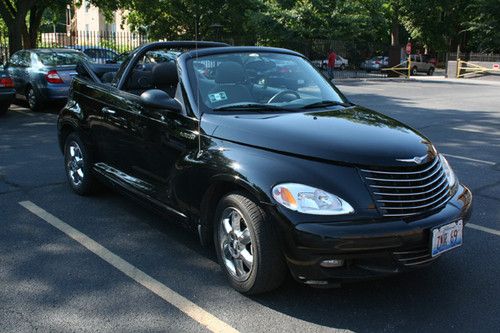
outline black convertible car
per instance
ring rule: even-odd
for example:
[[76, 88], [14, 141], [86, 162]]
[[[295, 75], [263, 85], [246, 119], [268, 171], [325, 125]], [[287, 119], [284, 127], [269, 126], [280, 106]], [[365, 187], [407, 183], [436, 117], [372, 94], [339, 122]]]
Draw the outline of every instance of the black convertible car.
[[[204, 244], [214, 243], [221, 266], [233, 287], [244, 293], [258, 293], [277, 288], [289, 270], [297, 281], [314, 286], [323, 286], [392, 274], [428, 265], [445, 252], [462, 245], [463, 227], [470, 214], [472, 193], [459, 182], [447, 161], [425, 137], [409, 127], [391, 118], [351, 103], [300, 54], [289, 50], [263, 47], [233, 47], [213, 42], [160, 42], [143, 46], [130, 53], [117, 72], [96, 72], [83, 62], [78, 67], [67, 104], [59, 115], [58, 132], [69, 182], [76, 194], [87, 195], [96, 188], [97, 180], [106, 182], [148, 206], [168, 215], [196, 232]], [[156, 58], [149, 55], [160, 52], [175, 53], [177, 58]]]

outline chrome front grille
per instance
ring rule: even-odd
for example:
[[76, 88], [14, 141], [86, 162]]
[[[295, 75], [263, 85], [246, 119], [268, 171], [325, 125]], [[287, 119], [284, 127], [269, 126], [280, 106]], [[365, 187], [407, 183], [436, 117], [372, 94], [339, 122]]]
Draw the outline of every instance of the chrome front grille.
[[421, 214], [440, 207], [444, 205], [448, 200], [450, 195], [450, 191], [446, 176], [439, 157], [435, 157], [431, 161], [421, 165], [396, 168], [360, 169], [370, 189], [379, 209], [384, 216], [395, 217], [403, 217]]

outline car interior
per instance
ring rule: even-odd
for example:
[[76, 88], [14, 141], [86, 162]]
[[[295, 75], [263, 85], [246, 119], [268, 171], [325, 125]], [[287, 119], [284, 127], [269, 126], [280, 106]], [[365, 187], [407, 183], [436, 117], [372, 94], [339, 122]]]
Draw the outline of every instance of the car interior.
[[[285, 103], [308, 99], [315, 99], [322, 98], [319, 80], [307, 70], [304, 71], [304, 65], [291, 58], [286, 60], [272, 55], [260, 55], [224, 54], [206, 58], [195, 59], [192, 64], [194, 79], [201, 99], [206, 106], [212, 109], [235, 103]], [[146, 53], [136, 64], [126, 80], [122, 89], [138, 96], [151, 89], [158, 89], [167, 93], [171, 98], [175, 97], [179, 80], [178, 75], [176, 57], [180, 52], [176, 51], [155, 49]], [[119, 68], [115, 65], [104, 65], [92, 64], [92, 70], [101, 82], [105, 84], [112, 84]]]

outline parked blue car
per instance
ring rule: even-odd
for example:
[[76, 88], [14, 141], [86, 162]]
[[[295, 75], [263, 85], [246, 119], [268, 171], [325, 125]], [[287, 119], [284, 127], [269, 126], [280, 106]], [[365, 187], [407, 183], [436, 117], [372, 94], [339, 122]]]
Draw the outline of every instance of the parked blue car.
[[0, 116], [6, 113], [13, 99], [15, 91], [13, 82], [11, 78], [4, 71], [0, 70]]
[[102, 64], [113, 63], [114, 59], [118, 56], [118, 53], [111, 49], [97, 46], [86, 46], [74, 45], [66, 47], [83, 52], [87, 56], [91, 59], [93, 63]]
[[35, 111], [39, 111], [47, 101], [53, 101], [64, 100], [67, 98], [70, 84], [73, 78], [76, 74], [76, 66], [79, 61], [89, 61], [88, 57], [79, 51], [68, 49], [49, 49], [31, 49], [19, 51], [13, 54], [5, 67], [6, 70], [14, 82], [17, 97], [25, 98], [27, 101], [31, 110]]

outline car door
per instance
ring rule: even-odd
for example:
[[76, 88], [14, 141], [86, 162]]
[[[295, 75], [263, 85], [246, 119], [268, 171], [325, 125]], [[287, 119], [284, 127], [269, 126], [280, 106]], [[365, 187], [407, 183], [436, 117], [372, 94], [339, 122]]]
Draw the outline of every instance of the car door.
[[182, 193], [176, 193], [176, 189], [181, 188], [185, 188], [189, 185], [182, 183], [188, 178], [182, 176], [186, 170], [182, 164], [183, 159], [187, 156], [189, 152], [195, 151], [198, 144], [198, 123], [197, 119], [187, 116], [183, 111], [154, 108], [143, 105], [142, 112], [140, 119], [143, 137], [141, 141], [144, 142], [144, 150], [141, 151], [142, 155], [141, 159], [145, 162], [141, 169], [135, 169], [137, 177], [145, 180], [155, 187], [155, 199], [170, 207], [179, 208], [179, 202], [188, 202], [187, 198], [182, 198]]

